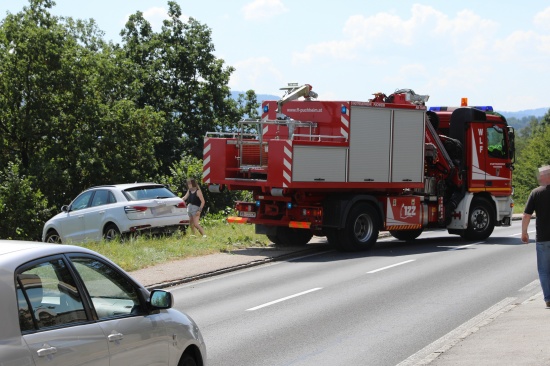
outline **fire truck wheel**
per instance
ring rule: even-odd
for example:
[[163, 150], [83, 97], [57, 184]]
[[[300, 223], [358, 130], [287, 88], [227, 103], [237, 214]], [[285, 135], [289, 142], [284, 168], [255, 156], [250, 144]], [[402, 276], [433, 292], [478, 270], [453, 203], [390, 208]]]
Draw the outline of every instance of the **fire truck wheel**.
[[370, 249], [376, 242], [378, 237], [380, 225], [380, 221], [378, 213], [374, 207], [367, 203], [358, 203], [351, 209], [346, 220], [344, 229], [340, 231], [340, 237], [339, 248], [345, 251], [354, 251]]
[[310, 241], [313, 236], [313, 234], [310, 230], [306, 229], [300, 229], [285, 227], [278, 227], [276, 235], [267, 235], [268, 238], [275, 244], [279, 246], [299, 246], [306, 245]]
[[281, 244], [277, 235], [267, 234], [266, 233], [267, 238], [274, 244], [277, 245], [281, 245]]
[[407, 230], [389, 231], [392, 236], [399, 240], [407, 241], [411, 241], [415, 239], [419, 236], [420, 236], [423, 230], [421, 229], [418, 229], [414, 230]]
[[333, 248], [338, 248], [339, 234], [340, 236], [339, 230], [334, 228], [326, 228], [324, 229], [327, 240], [330, 246], [335, 247]]
[[468, 227], [463, 233], [462, 237], [468, 240], [483, 240], [487, 238], [492, 234], [495, 224], [495, 215], [494, 210], [490, 203], [485, 198], [473, 198], [470, 208], [470, 215], [468, 219]]

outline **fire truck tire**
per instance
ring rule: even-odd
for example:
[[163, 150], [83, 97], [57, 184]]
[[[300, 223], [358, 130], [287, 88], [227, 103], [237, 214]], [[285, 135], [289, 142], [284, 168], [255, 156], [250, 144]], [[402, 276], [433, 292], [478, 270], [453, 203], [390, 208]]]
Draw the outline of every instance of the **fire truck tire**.
[[275, 245], [282, 246], [299, 246], [306, 245], [310, 241], [313, 236], [313, 234], [310, 230], [306, 229], [300, 229], [285, 227], [278, 227], [276, 235], [267, 235], [268, 239], [270, 239]]
[[470, 214], [468, 220], [468, 226], [461, 236], [468, 240], [483, 240], [489, 237], [493, 232], [495, 224], [495, 215], [494, 210], [490, 203], [485, 198], [473, 198], [470, 208]]
[[281, 244], [277, 235], [267, 234], [266, 233], [267, 238], [274, 244], [277, 245], [281, 245]]
[[375, 245], [379, 234], [380, 222], [379, 216], [377, 210], [371, 205], [367, 203], [359, 203], [352, 207], [347, 217], [344, 229], [339, 231], [340, 233], [338, 248], [344, 251], [356, 251], [369, 249]]
[[330, 246], [334, 248], [338, 248], [339, 236], [340, 234], [338, 229], [332, 228], [326, 228], [324, 229], [327, 240]]
[[424, 229], [417, 229], [415, 230], [407, 230], [389, 231], [390, 234], [395, 238], [399, 240], [407, 241], [411, 241], [415, 239], [419, 236], [420, 236], [423, 230]]

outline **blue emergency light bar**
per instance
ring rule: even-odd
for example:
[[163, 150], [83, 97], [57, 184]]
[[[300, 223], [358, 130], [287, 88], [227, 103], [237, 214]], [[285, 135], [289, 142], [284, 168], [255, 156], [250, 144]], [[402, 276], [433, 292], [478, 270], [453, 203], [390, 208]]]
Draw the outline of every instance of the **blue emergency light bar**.
[[[439, 107], [431, 107], [430, 106], [429, 111], [439, 112], [437, 111], [453, 111], [460, 107], [451, 107], [441, 106]], [[474, 108], [485, 112], [493, 112], [494, 110], [492, 106], [470, 106], [470, 108]]]

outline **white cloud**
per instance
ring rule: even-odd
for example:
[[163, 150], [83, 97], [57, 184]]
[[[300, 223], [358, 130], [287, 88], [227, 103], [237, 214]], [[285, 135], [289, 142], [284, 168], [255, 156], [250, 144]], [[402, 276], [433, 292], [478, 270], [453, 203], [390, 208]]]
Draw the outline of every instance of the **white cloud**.
[[[540, 34], [533, 31], [515, 31], [505, 38], [495, 42], [494, 48], [500, 58], [501, 61], [510, 64], [515, 64], [516, 67], [528, 67], [540, 70], [546, 70], [548, 66], [550, 51], [550, 36]], [[535, 50], [539, 52], [532, 52]]]
[[324, 42], [307, 46], [303, 52], [294, 53], [293, 58], [293, 63], [307, 63], [314, 62], [317, 55], [328, 55], [335, 59], [351, 59], [355, 58], [355, 50], [357, 47], [357, 41], [352, 39], [351, 40], [335, 41]]
[[288, 10], [282, 2], [281, 0], [256, 0], [242, 7], [243, 16], [247, 20], [262, 21], [282, 14], [288, 11]]
[[550, 30], [550, 7], [549, 7], [535, 15], [533, 21], [536, 26], [543, 30]]
[[259, 91], [278, 94], [273, 89], [274, 86], [282, 86], [286, 85], [286, 82], [281, 71], [273, 64], [272, 60], [267, 57], [256, 57], [232, 63], [236, 70], [231, 76], [229, 85], [232, 90], [239, 91], [245, 91], [251, 89]]
[[462, 54], [485, 49], [496, 32], [498, 24], [492, 20], [484, 19], [469, 10], [464, 10], [458, 13], [452, 18], [430, 6], [416, 4], [411, 7], [411, 16], [406, 19], [396, 15], [383, 12], [367, 17], [363, 15], [356, 15], [350, 16], [344, 25], [342, 31], [343, 35], [342, 39], [322, 42], [315, 44], [309, 45], [302, 51], [294, 54], [293, 59], [295, 63], [312, 60], [319, 56], [326, 56], [336, 59], [355, 58], [358, 53], [364, 50], [374, 50], [391, 54], [402, 52], [409, 52], [412, 48], [433, 45], [437, 45], [438, 52], [455, 52]]

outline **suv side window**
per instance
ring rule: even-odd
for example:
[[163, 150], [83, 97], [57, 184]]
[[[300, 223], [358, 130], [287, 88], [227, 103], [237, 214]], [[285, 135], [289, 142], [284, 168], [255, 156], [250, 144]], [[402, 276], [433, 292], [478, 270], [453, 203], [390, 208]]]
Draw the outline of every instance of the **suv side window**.
[[112, 193], [108, 190], [96, 190], [94, 195], [93, 198], [91, 206], [93, 207], [107, 204], [116, 202]]
[[86, 321], [87, 317], [83, 306], [82, 299], [74, 280], [63, 259], [56, 258], [31, 266], [16, 275], [16, 286], [19, 314], [19, 321], [22, 332], [58, 326], [62, 326], [76, 322]]
[[88, 207], [88, 206], [91, 196], [94, 192], [92, 191], [87, 191], [78, 196], [72, 203], [69, 210], [74, 211], [79, 210]]
[[71, 260], [87, 290], [99, 319], [107, 319], [122, 316], [137, 315], [142, 313], [142, 307], [140, 303], [137, 288], [125, 276], [116, 269], [96, 258], [71, 256]]

